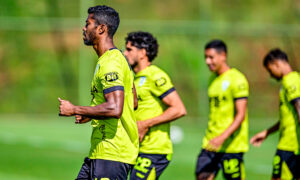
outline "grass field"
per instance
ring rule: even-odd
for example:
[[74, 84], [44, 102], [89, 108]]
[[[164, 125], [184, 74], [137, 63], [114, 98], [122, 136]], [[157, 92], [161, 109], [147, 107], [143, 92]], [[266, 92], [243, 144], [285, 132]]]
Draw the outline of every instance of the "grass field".
[[[79, 125], [73, 124], [73, 118], [61, 118], [54, 116], [42, 116], [0, 115], [0, 144], [1, 150], [0, 157], [1, 161], [0, 166], [0, 179], [21, 180], [59, 180], [74, 179], [80, 168], [84, 158], [87, 154], [89, 149], [89, 141], [91, 130], [89, 124]], [[174, 145], [174, 153], [172, 162], [161, 177], [162, 180], [193, 180], [196, 158], [200, 150], [201, 142], [206, 126], [205, 119], [193, 120], [186, 118], [172, 124], [182, 128], [184, 133], [184, 138], [182, 142]], [[250, 151], [245, 156], [246, 176], [248, 180], [266, 180], [270, 179], [272, 160], [275, 150], [278, 138], [278, 134], [274, 134], [259, 148], [250, 147]], [[275, 121], [250, 118], [250, 135], [251, 135], [271, 124]], [[220, 172], [217, 179], [223, 179]]]

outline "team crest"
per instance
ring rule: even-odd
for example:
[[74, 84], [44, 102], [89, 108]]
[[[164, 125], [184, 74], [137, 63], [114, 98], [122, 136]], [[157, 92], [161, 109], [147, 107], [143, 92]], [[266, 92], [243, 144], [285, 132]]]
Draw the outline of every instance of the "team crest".
[[225, 91], [227, 90], [230, 84], [230, 82], [226, 80], [222, 82], [222, 90]]
[[142, 76], [141, 78], [140, 76], [139, 87], [143, 86], [146, 81], [146, 76]]

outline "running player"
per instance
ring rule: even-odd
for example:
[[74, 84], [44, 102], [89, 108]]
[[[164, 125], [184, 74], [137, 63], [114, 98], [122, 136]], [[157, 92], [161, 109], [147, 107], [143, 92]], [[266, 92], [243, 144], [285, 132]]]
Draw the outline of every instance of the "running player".
[[273, 167], [272, 180], [283, 180], [300, 179], [299, 174], [299, 170], [300, 164], [296, 166], [296, 160], [299, 153], [300, 129], [299, 125], [300, 107], [300, 78], [299, 73], [293, 70], [290, 65], [286, 53], [278, 49], [274, 49], [269, 52], [264, 59], [263, 63], [265, 68], [270, 74], [274, 78], [281, 81], [281, 87], [279, 95], [280, 99], [280, 104], [279, 111], [280, 113], [279, 120], [276, 124], [269, 128], [257, 134], [251, 138], [250, 142], [255, 146], [260, 146], [263, 141], [272, 133], [278, 131], [280, 132], [280, 136], [279, 141], [273, 163]]
[[126, 59], [121, 52], [115, 48], [113, 41], [113, 37], [119, 25], [119, 16], [117, 12], [110, 7], [104, 6], [96, 6], [88, 9], [88, 16], [85, 27], [83, 29], [83, 39], [85, 44], [93, 47], [99, 57], [92, 82], [91, 90], [92, 98], [91, 106], [75, 106], [68, 101], [59, 99], [60, 103], [60, 115], [65, 116], [76, 116], [76, 122], [80, 124], [90, 121], [93, 128], [91, 139], [91, 148], [88, 158], [85, 159], [77, 178], [81, 180], [102, 179], [120, 180], [127, 179], [128, 173], [133, 165], [135, 164], [138, 153], [138, 133], [134, 111], [133, 73]]
[[150, 180], [158, 179], [161, 174], [168, 165], [171, 159], [172, 152], [172, 144], [170, 138], [170, 122], [185, 115], [186, 114], [186, 110], [169, 77], [163, 70], [152, 64], [152, 62], [157, 55], [158, 47], [157, 41], [150, 33], [144, 32], [133, 32], [128, 34], [126, 41], [126, 50], [124, 53], [126, 56], [135, 73], [134, 83], [137, 91], [139, 107], [135, 112], [139, 132], [140, 146], [138, 160], [131, 173], [130, 179], [133, 180], [139, 179]]
[[248, 128], [247, 105], [247, 99], [249, 95], [249, 86], [246, 78], [241, 72], [234, 68], [230, 68], [227, 63], [227, 48], [225, 43], [220, 40], [214, 40], [205, 45], [205, 60], [211, 72], [213, 72], [209, 82], [208, 94], [209, 98], [210, 110], [208, 126], [204, 139], [203, 138], [202, 150], [198, 158], [196, 169], [196, 175], [198, 180], [203, 180], [214, 179], [220, 168], [223, 170], [224, 179], [240, 180], [245, 178], [243, 160], [243, 155], [248, 149]]

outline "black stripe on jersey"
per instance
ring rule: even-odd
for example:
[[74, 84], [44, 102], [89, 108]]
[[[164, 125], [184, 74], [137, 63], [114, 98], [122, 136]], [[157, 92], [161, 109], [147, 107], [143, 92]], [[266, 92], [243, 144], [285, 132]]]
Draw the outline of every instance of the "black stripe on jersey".
[[296, 101], [300, 100], [300, 97], [298, 97], [294, 99], [290, 101], [290, 102], [294, 104]]
[[103, 90], [103, 94], [105, 94], [115, 91], [119, 90], [124, 91], [124, 87], [122, 86], [114, 86]]
[[241, 99], [248, 99], [248, 97], [241, 97], [237, 98], [234, 98], [234, 101]]
[[172, 92], [176, 90], [175, 89], [173, 86], [172, 88], [168, 90], [160, 96], [159, 95], [159, 99], [162, 99]]

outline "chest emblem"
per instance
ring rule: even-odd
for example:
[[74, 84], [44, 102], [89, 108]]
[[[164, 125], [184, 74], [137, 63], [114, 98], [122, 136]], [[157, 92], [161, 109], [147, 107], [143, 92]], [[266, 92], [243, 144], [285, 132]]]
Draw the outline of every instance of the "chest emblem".
[[230, 82], [226, 80], [222, 82], [222, 90], [225, 91], [227, 90], [230, 84]]
[[144, 76], [142, 77], [140, 77], [139, 86], [139, 87], [143, 86], [146, 81], [146, 77]]

